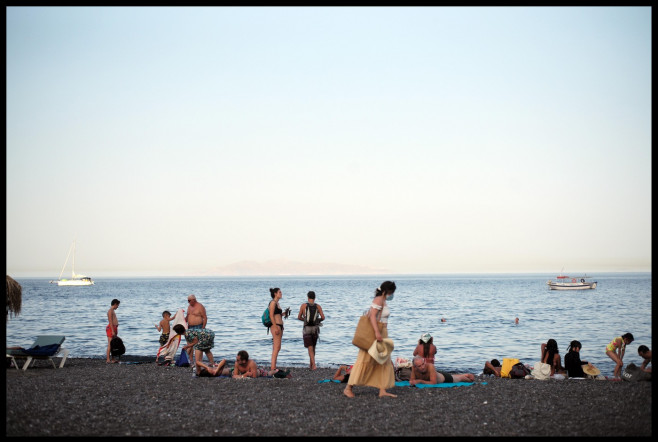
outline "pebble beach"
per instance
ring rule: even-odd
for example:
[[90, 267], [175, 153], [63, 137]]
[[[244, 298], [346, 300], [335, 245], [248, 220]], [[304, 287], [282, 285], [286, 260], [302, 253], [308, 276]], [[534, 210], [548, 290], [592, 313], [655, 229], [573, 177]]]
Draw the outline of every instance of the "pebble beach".
[[214, 378], [195, 377], [191, 367], [159, 366], [150, 358], [123, 356], [120, 364], [106, 364], [103, 359], [69, 358], [62, 369], [55, 369], [46, 361], [38, 361], [26, 371], [6, 368], [6, 436], [112, 436], [125, 437], [220, 436], [503, 436], [619, 436], [651, 437], [652, 383], [585, 379], [547, 380], [503, 379], [479, 375], [473, 385], [448, 388], [395, 387], [388, 390], [398, 398], [379, 398], [377, 389], [366, 387], [354, 387], [355, 398], [347, 398], [342, 393], [345, 384], [318, 381], [332, 378], [334, 368], [290, 368], [292, 377], [287, 379], [267, 378], [236, 380], [224, 377]]

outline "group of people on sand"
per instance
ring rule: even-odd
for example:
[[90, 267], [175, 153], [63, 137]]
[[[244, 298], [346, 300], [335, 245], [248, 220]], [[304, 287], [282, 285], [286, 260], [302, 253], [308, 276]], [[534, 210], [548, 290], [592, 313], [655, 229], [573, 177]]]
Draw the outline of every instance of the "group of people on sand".
[[[189, 295], [186, 319], [189, 328], [174, 326], [176, 334], [184, 334], [187, 342], [183, 349], [190, 354], [189, 358], [199, 376], [214, 376], [227, 375], [237, 378], [271, 375], [278, 377], [288, 377], [290, 373], [277, 369], [277, 360], [284, 330], [283, 319], [288, 317], [289, 309], [284, 312], [279, 303], [282, 297], [281, 288], [271, 288], [268, 309], [271, 322], [272, 342], [271, 370], [260, 369], [245, 350], [238, 351], [233, 369], [228, 367], [225, 358], [216, 365], [210, 350], [214, 345], [214, 332], [206, 328], [207, 318], [205, 308], [196, 299], [195, 295]], [[333, 378], [347, 384], [343, 391], [344, 396], [354, 397], [354, 386], [366, 386], [378, 388], [380, 397], [396, 397], [387, 390], [395, 386], [395, 370], [390, 357], [383, 363], [372, 357], [369, 352], [360, 348], [354, 364], [339, 367]], [[413, 385], [425, 383], [431, 384], [474, 381], [474, 374], [451, 374], [435, 369], [436, 346], [430, 333], [422, 335], [415, 350], [409, 384]], [[387, 328], [390, 311], [387, 301], [393, 301], [397, 285], [392, 281], [384, 281], [376, 290], [366, 315], [373, 330], [376, 341], [382, 343], [388, 336]], [[308, 350], [311, 369], [316, 369], [315, 350], [320, 326], [325, 317], [321, 307], [315, 301], [315, 293], [311, 291], [307, 294], [308, 301], [300, 306], [297, 319], [304, 321], [303, 336], [305, 346]], [[565, 367], [562, 366], [556, 341], [552, 339], [541, 345], [541, 361], [551, 365], [551, 375], [558, 373], [574, 377], [581, 374], [578, 368], [589, 363], [580, 360], [579, 353], [582, 346], [579, 341], [572, 341], [565, 357]], [[626, 345], [633, 341], [633, 334], [627, 333], [613, 340], [606, 348], [606, 353], [616, 363], [615, 376], [620, 377]], [[108, 362], [110, 362], [110, 345], [111, 335], [116, 335], [118, 328], [115, 311], [119, 304], [119, 300], [113, 300], [108, 315]], [[170, 314], [164, 312], [162, 321], [155, 327], [163, 333], [160, 343], [168, 339]], [[638, 352], [644, 359], [642, 370], [650, 371], [651, 351], [645, 346], [640, 346]], [[485, 364], [484, 373], [500, 376], [500, 365], [495, 359]], [[203, 362], [204, 352], [209, 360], [208, 365]]]
[[[289, 314], [289, 308], [284, 312], [281, 308], [279, 302], [282, 297], [281, 288], [270, 288], [271, 300], [268, 305], [269, 315], [271, 322], [268, 328], [268, 334], [271, 330], [273, 344], [270, 370], [266, 370], [257, 366], [246, 350], [240, 350], [237, 354], [233, 368], [229, 368], [225, 359], [216, 364], [211, 350], [214, 346], [215, 333], [206, 327], [207, 321], [207, 315], [205, 307], [197, 301], [194, 294], [188, 296], [188, 307], [185, 319], [187, 326], [187, 331], [180, 323], [172, 328], [177, 334], [185, 336], [186, 342], [183, 348], [196, 371], [198, 376], [230, 376], [234, 378], [253, 378], [261, 376], [290, 377], [289, 371], [279, 370], [276, 365], [283, 333], [283, 317], [287, 318]], [[310, 290], [307, 294], [307, 301], [300, 306], [297, 319], [304, 322], [303, 333], [303, 342], [308, 351], [311, 370], [317, 369], [315, 361], [315, 349], [319, 335], [319, 329], [325, 316], [321, 306], [315, 302], [316, 293]], [[172, 319], [170, 311], [164, 311], [160, 323], [155, 325], [156, 329], [162, 333], [159, 340], [161, 346], [165, 345], [170, 339], [170, 323]], [[204, 353], [208, 360], [207, 364], [202, 361]], [[169, 365], [172, 361], [165, 361], [164, 365]]]
[[[556, 340], [550, 339], [545, 343], [541, 343], [541, 355], [540, 362], [550, 365], [550, 377], [559, 379], [570, 378], [583, 378], [589, 375], [595, 376], [601, 372], [590, 363], [580, 358], [580, 352], [583, 345], [577, 340], [572, 340], [567, 348], [567, 352], [564, 357], [564, 366], [561, 358]], [[626, 333], [613, 339], [605, 348], [605, 353], [616, 363], [613, 372], [613, 379], [620, 379], [621, 377], [626, 346], [633, 342], [635, 337], [630, 333]], [[651, 373], [651, 367], [647, 366], [651, 363], [651, 350], [645, 345], [639, 345], [637, 354], [644, 359], [639, 369], [645, 372]], [[485, 363], [483, 373], [500, 377], [502, 368], [500, 363], [496, 358]]]

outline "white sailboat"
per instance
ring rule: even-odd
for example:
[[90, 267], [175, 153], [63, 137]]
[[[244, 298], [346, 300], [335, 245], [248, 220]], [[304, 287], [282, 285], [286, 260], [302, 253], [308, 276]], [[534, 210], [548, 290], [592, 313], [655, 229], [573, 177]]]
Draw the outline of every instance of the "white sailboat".
[[[56, 281], [49, 281], [52, 283], [56, 283], [60, 286], [82, 286], [93, 285], [94, 283], [91, 278], [84, 275], [80, 275], [75, 273], [75, 249], [76, 241], [74, 241], [70, 249], [63, 267], [58, 280]], [[72, 277], [69, 279], [61, 277], [65, 269], [71, 254], [73, 255], [72, 264]]]

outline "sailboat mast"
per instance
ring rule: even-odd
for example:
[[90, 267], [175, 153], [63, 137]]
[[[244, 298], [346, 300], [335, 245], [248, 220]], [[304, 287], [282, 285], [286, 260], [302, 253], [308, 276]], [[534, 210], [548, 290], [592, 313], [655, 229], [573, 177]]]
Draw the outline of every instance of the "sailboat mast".
[[73, 250], [72, 267], [72, 278], [75, 279], [75, 249], [76, 241], [74, 241], [73, 246]]
[[62, 280], [61, 279], [62, 275], [68, 262], [71, 252], [73, 249], [75, 245], [75, 240], [74, 242], [70, 248], [64, 265], [58, 279]]

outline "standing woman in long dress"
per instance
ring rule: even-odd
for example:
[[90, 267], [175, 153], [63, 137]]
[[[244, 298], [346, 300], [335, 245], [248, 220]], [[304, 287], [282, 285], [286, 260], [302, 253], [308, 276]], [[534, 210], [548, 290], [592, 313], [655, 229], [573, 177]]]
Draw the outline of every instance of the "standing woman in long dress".
[[[390, 359], [383, 364], [379, 364], [366, 350], [359, 349], [358, 355], [356, 361], [353, 365], [347, 385], [344, 390], [344, 394], [348, 397], [354, 397], [353, 386], [371, 386], [379, 389], [379, 397], [398, 397], [386, 391], [388, 388], [392, 388], [395, 383], [394, 366]], [[367, 314], [374, 331], [376, 340], [379, 342], [388, 337], [387, 328], [387, 324], [390, 311], [386, 303], [387, 300], [392, 300], [396, 289], [395, 283], [391, 281], [384, 281], [375, 291], [375, 296]], [[380, 334], [378, 326], [378, 321], [384, 324]]]

